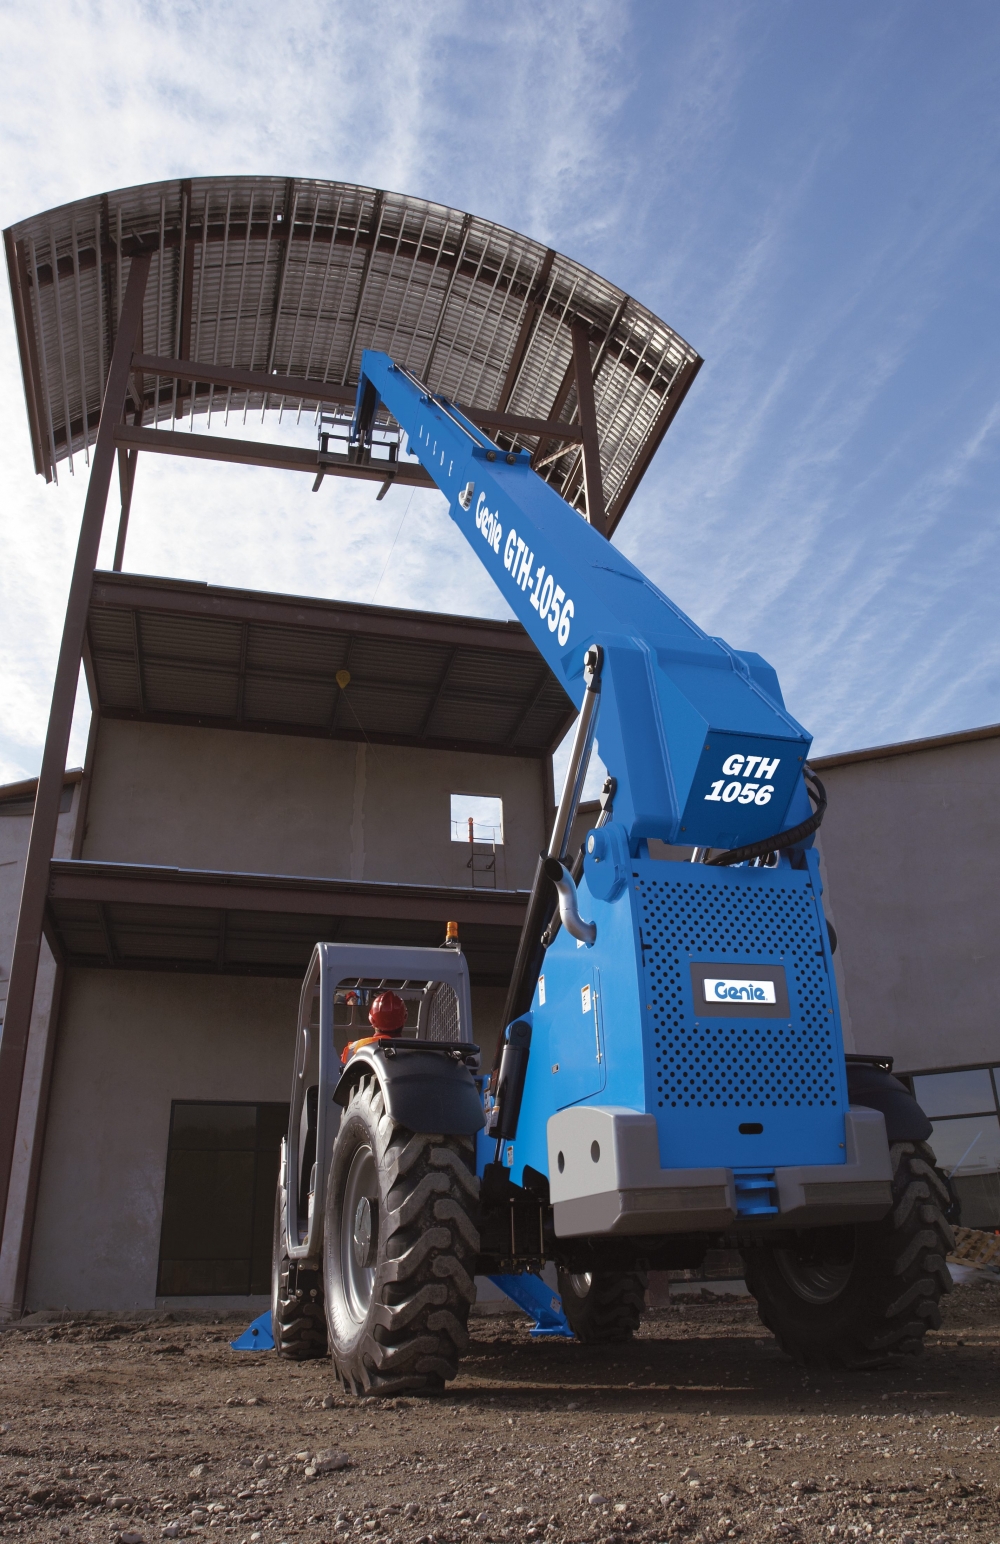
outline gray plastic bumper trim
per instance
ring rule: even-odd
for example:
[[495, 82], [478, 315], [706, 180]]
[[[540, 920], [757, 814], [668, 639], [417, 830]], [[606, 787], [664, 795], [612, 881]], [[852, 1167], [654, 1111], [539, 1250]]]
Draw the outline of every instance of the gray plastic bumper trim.
[[[732, 1170], [724, 1168], [661, 1169], [655, 1116], [620, 1107], [576, 1106], [556, 1113], [547, 1123], [550, 1189], [556, 1236], [661, 1234], [729, 1230], [738, 1222]], [[854, 1107], [845, 1114], [845, 1164], [777, 1168], [774, 1172], [780, 1215], [751, 1223], [755, 1232], [788, 1226], [816, 1226], [879, 1219], [891, 1204], [891, 1162], [882, 1113]]]

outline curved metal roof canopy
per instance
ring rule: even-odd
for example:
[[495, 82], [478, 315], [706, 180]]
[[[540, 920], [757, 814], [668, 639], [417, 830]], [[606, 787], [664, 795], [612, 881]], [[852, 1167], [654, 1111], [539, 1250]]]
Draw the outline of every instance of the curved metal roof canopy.
[[[467, 411], [504, 444], [529, 447], [538, 471], [577, 509], [586, 510], [585, 460], [588, 450], [599, 457], [608, 534], [618, 522], [702, 361], [690, 345], [640, 303], [576, 262], [497, 224], [420, 199], [351, 184], [301, 179], [238, 177], [162, 182], [87, 198], [20, 222], [4, 232], [36, 471], [51, 480], [59, 461], [82, 455], [93, 442], [131, 259], [137, 252], [153, 253], [131, 388], [137, 448], [143, 428], [206, 417], [210, 425], [250, 410], [288, 411], [352, 400], [362, 348], [381, 348]], [[288, 390], [264, 393], [246, 373], [277, 375]], [[583, 359], [591, 363], [593, 387], [577, 392], [578, 370]], [[188, 363], [187, 375], [161, 375], [165, 361]], [[210, 373], [209, 381], [192, 379], [192, 363]]]

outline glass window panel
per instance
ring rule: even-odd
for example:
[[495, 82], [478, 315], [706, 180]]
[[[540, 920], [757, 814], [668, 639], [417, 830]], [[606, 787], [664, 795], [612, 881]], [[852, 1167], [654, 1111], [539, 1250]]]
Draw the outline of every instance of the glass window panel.
[[996, 1106], [989, 1071], [986, 1067], [964, 1071], [918, 1076], [913, 1079], [915, 1098], [930, 1119], [947, 1116], [994, 1110]]
[[946, 1172], [961, 1176], [1000, 1172], [1000, 1123], [995, 1115], [938, 1121], [934, 1123], [931, 1141], [939, 1166]]

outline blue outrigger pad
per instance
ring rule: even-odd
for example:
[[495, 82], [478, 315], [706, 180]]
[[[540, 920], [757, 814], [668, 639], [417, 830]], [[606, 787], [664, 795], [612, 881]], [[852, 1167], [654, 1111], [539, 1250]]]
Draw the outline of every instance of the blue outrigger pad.
[[515, 1275], [495, 1275], [488, 1277], [497, 1287], [534, 1318], [536, 1322], [530, 1333], [532, 1338], [551, 1337], [574, 1338], [574, 1334], [562, 1312], [561, 1299], [536, 1275], [527, 1272]]
[[265, 1351], [274, 1349], [274, 1344], [271, 1327], [271, 1314], [269, 1309], [252, 1322], [245, 1332], [230, 1344], [232, 1349], [239, 1351]]

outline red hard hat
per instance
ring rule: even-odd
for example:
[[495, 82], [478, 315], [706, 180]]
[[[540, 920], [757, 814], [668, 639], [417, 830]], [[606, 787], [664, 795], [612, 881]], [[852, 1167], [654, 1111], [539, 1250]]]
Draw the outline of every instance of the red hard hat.
[[392, 990], [382, 992], [376, 996], [369, 1013], [369, 1020], [375, 1031], [394, 1032], [403, 1028], [407, 1018], [407, 1007], [402, 998]]

